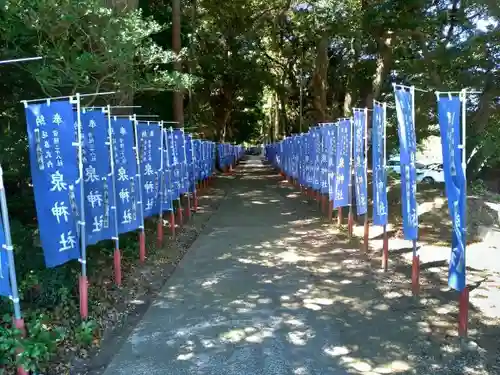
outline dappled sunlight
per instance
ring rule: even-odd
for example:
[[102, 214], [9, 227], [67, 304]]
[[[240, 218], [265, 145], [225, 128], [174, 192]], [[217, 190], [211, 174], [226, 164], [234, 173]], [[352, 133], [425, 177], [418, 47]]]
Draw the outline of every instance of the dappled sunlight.
[[[283, 373], [289, 374], [382, 375], [446, 374], [463, 355], [456, 337], [457, 296], [447, 291], [445, 283], [428, 270], [422, 272], [422, 295], [419, 300], [412, 296], [410, 285], [410, 269], [407, 256], [411, 256], [411, 242], [391, 238], [390, 246], [393, 269], [386, 273], [380, 271], [378, 238], [370, 241], [371, 248], [368, 253], [361, 251], [360, 240], [347, 238], [346, 229], [327, 223], [319, 216], [316, 205], [303, 204], [299, 199], [287, 198], [290, 190], [272, 182], [269, 192], [259, 184], [251, 195], [241, 189], [227, 204], [228, 208], [243, 207], [246, 200], [245, 214], [215, 218], [202, 243], [188, 253], [184, 262], [153, 306], [155, 310], [150, 313], [163, 317], [160, 325], [141, 324], [131, 338], [135, 355], [141, 355], [139, 343], [149, 342], [154, 346], [167, 347], [173, 361], [181, 362], [186, 373], [208, 373], [218, 363], [228, 362], [227, 368], [254, 370], [254, 364], [248, 361], [264, 356], [267, 360], [257, 365], [266, 374], [278, 373], [273, 365], [278, 360]], [[469, 331], [475, 337], [484, 336], [485, 328], [475, 320]], [[483, 367], [483, 359], [475, 352], [469, 352], [475, 371]], [[421, 241], [422, 259], [435, 250], [425, 242]], [[481, 299], [481, 287], [471, 292], [471, 298]], [[372, 228], [371, 237], [381, 236], [383, 230]], [[255, 217], [249, 227], [246, 216]], [[240, 370], [227, 374], [246, 373]], [[447, 267], [435, 264], [432, 268]]]

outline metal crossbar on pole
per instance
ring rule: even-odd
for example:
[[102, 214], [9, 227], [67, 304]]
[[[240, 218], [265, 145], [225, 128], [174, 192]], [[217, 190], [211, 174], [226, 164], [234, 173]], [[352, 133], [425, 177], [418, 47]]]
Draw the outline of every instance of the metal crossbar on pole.
[[15, 63], [26, 62], [30, 61], [34, 61], [43, 59], [43, 57], [30, 57], [28, 58], [23, 58], [4, 60], [0, 60], [0, 65]]

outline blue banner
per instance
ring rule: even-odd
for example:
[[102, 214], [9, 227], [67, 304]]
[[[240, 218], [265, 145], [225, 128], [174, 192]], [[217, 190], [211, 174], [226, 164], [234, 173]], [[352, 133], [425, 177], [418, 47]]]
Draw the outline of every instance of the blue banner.
[[111, 199], [113, 195], [112, 188], [111, 171], [109, 147], [107, 144], [108, 138], [108, 127], [106, 114], [102, 111], [83, 111], [80, 116], [82, 125], [84, 181], [84, 196], [87, 245], [93, 245], [100, 241], [114, 237], [114, 217], [111, 213], [111, 207], [113, 203]]
[[161, 157], [161, 128], [157, 123], [149, 124], [151, 123], [138, 122], [137, 127], [139, 150], [142, 195], [144, 218], [146, 218], [159, 213], [159, 202]]
[[74, 118], [72, 105], [68, 100], [36, 103], [27, 105], [25, 111], [27, 125], [31, 171], [41, 242], [44, 252], [46, 267], [54, 267], [73, 259], [78, 259], [80, 255], [80, 247], [77, 235], [78, 231], [76, 218], [77, 213], [76, 196], [80, 192], [75, 190], [75, 183], [78, 178], [77, 151], [73, 144], [75, 140], [74, 127]]
[[372, 154], [373, 194], [373, 224], [382, 226], [387, 225], [388, 221], [387, 183], [387, 174], [385, 162], [385, 149], [386, 145], [385, 122], [385, 118], [384, 107], [380, 104], [374, 103], [373, 109], [372, 128]]
[[176, 157], [178, 163], [176, 167], [178, 171], [179, 181], [179, 189], [180, 194], [184, 194], [188, 192], [187, 168], [186, 167], [185, 141], [184, 132], [182, 129], [173, 129], [174, 150]]
[[418, 236], [418, 222], [416, 192], [416, 169], [415, 165], [416, 151], [416, 145], [415, 126], [413, 116], [413, 92], [402, 89], [396, 88], [395, 92], [397, 117], [398, 121], [398, 131], [400, 147], [401, 180], [402, 202], [402, 211], [404, 239], [409, 240], [417, 240]]
[[194, 147], [194, 143], [191, 134], [185, 134], [185, 141], [186, 159], [187, 165], [188, 187], [188, 191], [194, 191], [197, 178], [196, 177], [196, 164]]
[[335, 187], [334, 208], [349, 206], [349, 180], [351, 177], [350, 163], [351, 151], [351, 120], [347, 119], [339, 120], [336, 148], [336, 166]]
[[181, 194], [181, 170], [177, 155], [175, 144], [174, 136], [174, 132], [172, 128], [166, 129], [166, 141], [168, 146], [169, 154], [169, 163], [171, 170], [171, 180], [173, 195], [173, 199], [178, 199]]
[[8, 297], [12, 295], [12, 291], [10, 282], [9, 267], [8, 257], [7, 250], [4, 248], [5, 244], [5, 235], [3, 226], [3, 222], [0, 221], [0, 296], [4, 296]]
[[320, 153], [320, 178], [321, 194], [328, 194], [329, 190], [328, 185], [328, 156], [326, 150], [328, 141], [329, 133], [328, 128], [326, 123], [319, 129], [320, 137], [320, 146], [321, 144]]
[[170, 155], [171, 151], [166, 129], [162, 129], [163, 145], [163, 211], [172, 211], [173, 207], [174, 193], [172, 179], [172, 174], [171, 159]]
[[113, 147], [114, 164], [115, 168], [114, 175], [116, 187], [118, 230], [119, 234], [124, 233], [138, 229], [142, 225], [139, 202], [140, 200], [140, 194], [137, 167], [137, 162], [134, 151], [134, 133], [133, 124], [130, 119], [120, 118], [113, 118], [111, 123], [112, 127]]
[[327, 145], [328, 155], [328, 169], [329, 199], [334, 202], [335, 198], [335, 191], [336, 169], [337, 143], [338, 123], [328, 125], [329, 137]]
[[364, 215], [367, 211], [367, 173], [365, 159], [365, 130], [367, 118], [365, 111], [355, 110], [353, 115], [354, 127], [353, 149], [354, 155], [354, 166], [355, 188], [356, 205], [357, 215]]
[[399, 88], [395, 88], [395, 95], [396, 111], [398, 123], [398, 133], [400, 144], [400, 163], [407, 165], [412, 161], [411, 158], [412, 153], [416, 152], [417, 145], [416, 143], [415, 126], [413, 116], [413, 93], [414, 92]]
[[461, 132], [461, 113], [462, 103], [459, 96], [440, 96], [438, 99], [438, 114], [442, 147], [443, 161], [443, 167], [449, 211], [452, 223], [452, 248], [449, 267], [448, 285], [455, 290], [462, 291], [466, 286], [466, 228], [465, 218], [466, 194], [466, 181], [464, 172], [462, 167]]

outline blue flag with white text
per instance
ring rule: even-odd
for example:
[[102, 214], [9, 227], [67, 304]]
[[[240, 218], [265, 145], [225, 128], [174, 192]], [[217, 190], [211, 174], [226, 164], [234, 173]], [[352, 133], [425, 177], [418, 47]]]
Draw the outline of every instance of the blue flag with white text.
[[409, 240], [418, 240], [418, 220], [416, 194], [416, 169], [415, 165], [416, 153], [416, 145], [415, 126], [413, 116], [413, 92], [404, 89], [396, 88], [395, 91], [397, 119], [398, 119], [398, 131], [400, 147], [401, 180], [402, 202], [402, 211], [404, 239]]
[[351, 123], [349, 119], [344, 119], [339, 121], [336, 147], [336, 166], [335, 187], [334, 208], [349, 206], [349, 182], [351, 175], [350, 163], [351, 153]]
[[464, 171], [462, 165], [463, 160], [461, 147], [461, 116], [462, 102], [460, 96], [440, 96], [438, 99], [438, 114], [440, 129], [443, 159], [443, 168], [449, 212], [452, 223], [452, 247], [449, 265], [449, 272], [448, 283], [450, 287], [461, 292], [466, 286], [466, 225], [465, 221], [466, 191], [466, 181]]
[[111, 124], [112, 128], [114, 163], [115, 169], [114, 174], [116, 190], [118, 230], [119, 234], [124, 233], [138, 229], [142, 224], [141, 215], [139, 202], [141, 198], [137, 166], [137, 161], [134, 150], [134, 130], [132, 120], [124, 118], [113, 118]]
[[354, 167], [356, 207], [357, 215], [362, 215], [367, 213], [367, 173], [365, 159], [365, 128], [367, 119], [365, 111], [356, 110], [354, 111], [353, 122], [354, 131], [353, 138]]
[[41, 242], [47, 267], [54, 267], [74, 259], [78, 259], [80, 255], [80, 245], [78, 239], [77, 217], [79, 215], [76, 198], [81, 193], [75, 187], [75, 183], [79, 177], [77, 161], [77, 149], [73, 144], [75, 140], [73, 107], [69, 100], [62, 100], [29, 104], [25, 108], [28, 136], [31, 173]]
[[373, 196], [373, 224], [381, 226], [386, 225], [388, 221], [387, 183], [387, 175], [385, 161], [385, 149], [386, 145], [385, 136], [385, 120], [384, 107], [378, 103], [374, 103], [373, 109], [372, 128], [372, 154]]
[[163, 145], [163, 209], [165, 211], [173, 211], [173, 200], [177, 198], [174, 196], [174, 188], [172, 176], [172, 170], [170, 152], [171, 154], [171, 149], [166, 129], [162, 129]]
[[161, 129], [158, 123], [137, 122], [137, 128], [140, 166], [142, 195], [144, 218], [146, 218], [159, 213], [159, 203], [161, 156]]
[[90, 111], [83, 111], [80, 116], [82, 125], [84, 181], [84, 197], [87, 245], [93, 245], [100, 241], [114, 237], [114, 216], [111, 211], [113, 193], [112, 188], [110, 156], [108, 141], [108, 125], [107, 116], [102, 110], [92, 110]]

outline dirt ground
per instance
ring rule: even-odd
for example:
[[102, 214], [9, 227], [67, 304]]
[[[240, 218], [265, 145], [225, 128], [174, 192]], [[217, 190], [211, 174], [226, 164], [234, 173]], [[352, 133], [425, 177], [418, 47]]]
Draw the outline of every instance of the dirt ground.
[[[374, 369], [370, 362], [362, 364], [360, 373], [437, 374], [500, 374], [500, 360], [498, 356], [500, 344], [500, 258], [499, 241], [495, 242], [498, 225], [498, 196], [488, 193], [469, 195], [468, 208], [469, 223], [468, 227], [467, 268], [467, 281], [470, 292], [468, 339], [464, 341], [458, 337], [458, 294], [447, 286], [448, 264], [451, 236], [447, 205], [442, 186], [420, 185], [417, 199], [419, 206], [419, 234], [418, 249], [421, 261], [420, 297], [413, 297], [411, 291], [411, 277], [412, 243], [402, 239], [400, 195], [399, 185], [393, 184], [390, 188], [389, 199], [391, 218], [388, 226], [389, 242], [389, 272], [383, 272], [381, 265], [383, 228], [370, 226], [369, 253], [363, 252], [363, 217], [358, 219], [353, 231], [354, 237], [349, 241], [346, 236], [346, 227], [330, 229], [331, 235], [343, 239], [340, 243], [336, 239], [333, 251], [346, 275], [346, 284], [352, 285], [354, 274], [359, 291], [346, 296], [349, 304], [360, 304], [355, 310], [364, 316], [352, 326], [359, 329], [347, 329], [345, 334], [354, 337], [362, 330], [368, 341], [379, 340], [382, 335], [388, 343], [381, 346], [388, 351], [381, 352], [381, 356], [389, 359], [391, 351], [408, 353], [408, 364], [388, 365], [386, 369]], [[282, 182], [283, 189], [294, 193], [287, 193], [290, 199], [296, 199], [309, 207], [316, 217], [326, 223], [325, 215], [321, 213], [318, 204], [296, 193], [297, 189], [286, 182]], [[360, 249], [346, 253], [346, 249], [337, 249], [344, 241]], [[394, 329], [388, 325], [401, 327], [396, 337], [388, 337]], [[322, 240], [322, 236], [313, 235], [311, 240]], [[332, 304], [333, 308], [343, 310], [342, 305]], [[369, 344], [359, 351], [371, 351]], [[347, 214], [344, 209], [344, 223]]]

